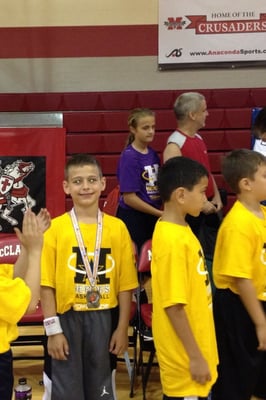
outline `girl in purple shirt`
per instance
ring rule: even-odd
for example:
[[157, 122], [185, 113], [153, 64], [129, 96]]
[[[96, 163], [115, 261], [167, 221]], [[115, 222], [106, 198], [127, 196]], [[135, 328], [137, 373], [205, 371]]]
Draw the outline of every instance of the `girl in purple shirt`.
[[120, 157], [117, 173], [121, 192], [117, 216], [124, 221], [130, 233], [132, 239], [136, 244], [139, 250], [144, 242], [152, 237], [154, 227], [157, 220], [161, 215], [161, 202], [157, 185], [157, 177], [160, 164], [160, 159], [158, 155], [149, 145], [153, 141], [155, 133], [155, 117], [154, 112], [148, 109], [134, 109], [130, 114], [128, 120], [128, 125], [130, 131], [127, 144]]

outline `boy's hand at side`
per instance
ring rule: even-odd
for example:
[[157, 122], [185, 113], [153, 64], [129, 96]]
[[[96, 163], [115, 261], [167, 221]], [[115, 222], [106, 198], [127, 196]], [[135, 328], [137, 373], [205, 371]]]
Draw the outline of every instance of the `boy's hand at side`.
[[211, 380], [211, 376], [208, 365], [206, 361], [203, 357], [199, 357], [199, 358], [190, 359], [190, 371], [192, 379], [198, 383], [203, 385], [207, 382]]
[[235, 282], [241, 299], [247, 311], [255, 326], [258, 343], [258, 350], [266, 351], [266, 318], [265, 313], [261, 304], [257, 297], [253, 282], [249, 279], [243, 278], [235, 278]]
[[210, 214], [216, 213], [217, 212], [217, 208], [214, 203], [213, 203], [209, 201], [207, 201], [204, 205], [203, 209], [202, 210], [203, 213], [207, 215]]
[[132, 290], [124, 291], [119, 292], [118, 296], [119, 304], [119, 317], [118, 324], [116, 328], [113, 333], [110, 341], [109, 350], [112, 354], [117, 355], [126, 351], [128, 347], [128, 331], [129, 319], [131, 303], [132, 295]]
[[110, 352], [115, 355], [118, 355], [125, 352], [127, 350], [128, 346], [128, 331], [124, 329], [121, 329], [117, 328], [113, 333], [112, 337], [111, 338], [109, 349]]
[[58, 333], [60, 334], [53, 335], [48, 337], [48, 343], [47, 347], [48, 349], [48, 353], [53, 359], [60, 360], [67, 360], [69, 353], [69, 346], [66, 338], [64, 334], [62, 333]]
[[257, 349], [261, 351], [266, 351], [266, 323], [258, 325], [255, 326], [256, 330], [256, 331], [258, 342], [259, 343]]
[[189, 360], [189, 369], [193, 380], [202, 385], [206, 384], [206, 382], [211, 380], [211, 376], [208, 364], [203, 356], [199, 347], [195, 339], [186, 314], [185, 308], [183, 304], [176, 304], [165, 309], [168, 316], [170, 320], [177, 335], [181, 341], [187, 353]]

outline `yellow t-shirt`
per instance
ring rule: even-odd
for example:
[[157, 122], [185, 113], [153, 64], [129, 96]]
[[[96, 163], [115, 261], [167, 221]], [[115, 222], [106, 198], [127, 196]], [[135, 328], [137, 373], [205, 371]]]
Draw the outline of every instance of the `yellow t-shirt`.
[[257, 298], [266, 301], [266, 207], [261, 206], [265, 219], [260, 219], [242, 205], [239, 201], [236, 201], [233, 206], [224, 219], [219, 230], [217, 238], [213, 264], [213, 276], [216, 287], [223, 289], [228, 288], [235, 293], [239, 294], [234, 282], [234, 277], [250, 279], [253, 283], [257, 294]]
[[[42, 256], [42, 268], [41, 285], [54, 288], [56, 293], [57, 313], [64, 313], [71, 308], [78, 311], [90, 311], [96, 309], [87, 307], [86, 293], [90, 290], [90, 285], [82, 259], [71, 220], [70, 215], [66, 213], [52, 220], [51, 226], [45, 234], [43, 251]], [[105, 309], [117, 307], [118, 302], [118, 293], [136, 288], [138, 284], [135, 262], [132, 243], [125, 224], [119, 219], [103, 213], [103, 223], [102, 238], [97, 279], [97, 285], [100, 295], [100, 305], [97, 309]], [[97, 226], [96, 224], [87, 224], [81, 223], [79, 226], [87, 253], [90, 264], [93, 265], [95, 241]]]
[[26, 311], [30, 300], [31, 294], [30, 290], [23, 280], [19, 278], [13, 279], [13, 265], [5, 264], [1, 264], [0, 267], [0, 334], [0, 353], [3, 353], [9, 350], [11, 341], [15, 340], [18, 336], [18, 332], [17, 323], [22, 317]]
[[[217, 369], [218, 359], [212, 309], [212, 299], [210, 282], [203, 253], [199, 242], [192, 232], [189, 226], [183, 226], [163, 221], [157, 221], [152, 242], [152, 272], [153, 312], [152, 326], [156, 349], [159, 363], [163, 393], [171, 397], [197, 396], [206, 397], [217, 377]], [[183, 304], [192, 332], [199, 347], [209, 366], [212, 379], [203, 386], [192, 380], [189, 368], [189, 358], [164, 309], [177, 304]]]

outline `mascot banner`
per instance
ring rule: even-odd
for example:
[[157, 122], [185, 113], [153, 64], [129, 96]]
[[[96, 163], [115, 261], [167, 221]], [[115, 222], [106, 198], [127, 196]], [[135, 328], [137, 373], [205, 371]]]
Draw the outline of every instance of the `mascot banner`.
[[46, 207], [54, 218], [65, 211], [65, 196], [63, 191], [62, 184], [64, 177], [65, 151], [65, 128], [49, 128], [36, 127], [32, 128], [0, 128], [0, 233], [14, 233], [14, 227], [21, 227], [24, 210], [31, 208], [37, 214], [40, 209]]

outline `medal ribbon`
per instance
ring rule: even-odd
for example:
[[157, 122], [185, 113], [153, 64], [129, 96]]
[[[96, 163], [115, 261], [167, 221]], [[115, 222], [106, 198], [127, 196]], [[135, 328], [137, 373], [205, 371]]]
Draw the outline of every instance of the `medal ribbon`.
[[71, 219], [78, 244], [86, 271], [89, 280], [92, 288], [96, 286], [96, 282], [99, 263], [100, 251], [101, 242], [102, 238], [102, 213], [98, 208], [97, 221], [97, 227], [95, 244], [94, 251], [94, 255], [93, 272], [91, 269], [84, 243], [75, 212], [73, 207], [70, 212]]

